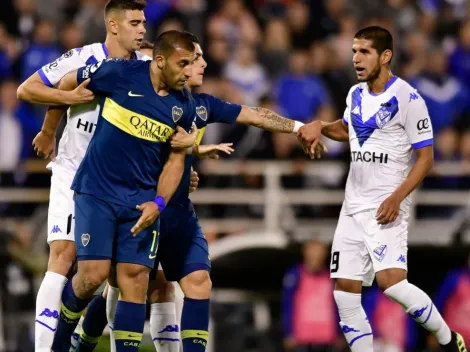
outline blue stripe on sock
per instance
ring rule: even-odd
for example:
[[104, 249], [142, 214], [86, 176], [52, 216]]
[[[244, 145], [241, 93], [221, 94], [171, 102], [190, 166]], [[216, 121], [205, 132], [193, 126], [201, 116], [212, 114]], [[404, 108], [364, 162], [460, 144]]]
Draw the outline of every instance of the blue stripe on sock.
[[353, 344], [353, 343], [359, 339], [360, 339], [364, 337], [372, 335], [372, 331], [371, 333], [368, 333], [360, 335], [351, 340], [351, 342], [349, 344], [350, 348]]
[[180, 340], [181, 339], [166, 338], [162, 338], [156, 337], [158, 338], [153, 338], [152, 342], [153, 341], [164, 341], [179, 342]]
[[431, 306], [430, 310], [426, 319], [422, 324], [422, 325], [426, 324], [430, 317], [433, 309], [433, 304], [431, 304]]
[[56, 328], [54, 329], [46, 324], [38, 320], [36, 320], [34, 321], [44, 326], [53, 332], [54, 332], [58, 329]]

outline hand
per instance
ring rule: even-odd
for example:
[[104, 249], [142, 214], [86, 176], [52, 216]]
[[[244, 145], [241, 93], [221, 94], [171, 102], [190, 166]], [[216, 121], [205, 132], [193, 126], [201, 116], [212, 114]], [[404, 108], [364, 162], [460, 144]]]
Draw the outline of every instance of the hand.
[[309, 155], [308, 148], [315, 150], [320, 140], [322, 129], [322, 125], [321, 121], [313, 121], [313, 122], [306, 124], [301, 127], [297, 133], [297, 137], [304, 148], [304, 151]]
[[153, 201], [149, 201], [135, 207], [139, 210], [143, 212], [137, 223], [132, 227], [131, 231], [134, 237], [138, 235], [141, 231], [153, 224], [160, 214], [158, 206]]
[[202, 159], [219, 159], [218, 151], [223, 152], [229, 155], [235, 150], [232, 148], [233, 144], [234, 143], [220, 143], [222, 144], [213, 145], [215, 144], [207, 145], [198, 145], [194, 154], [199, 158]]
[[94, 100], [95, 97], [93, 92], [87, 89], [87, 85], [89, 84], [91, 80], [87, 79], [87, 80], [83, 81], [80, 85], [73, 90], [66, 93], [67, 97], [66, 101], [67, 105], [77, 105], [89, 103]]
[[186, 149], [193, 146], [196, 140], [198, 132], [198, 130], [195, 124], [193, 122], [191, 132], [189, 133], [181, 127], [179, 125], [177, 128], [177, 132], [171, 136], [171, 147], [174, 149]]
[[285, 350], [290, 351], [294, 351], [296, 347], [296, 342], [294, 338], [293, 337], [289, 337], [284, 339], [284, 346]]
[[328, 153], [328, 150], [325, 144], [320, 140], [319, 140], [317, 145], [314, 149], [313, 146], [311, 146], [308, 152], [308, 156], [309, 155], [311, 159], [315, 159], [315, 158], [319, 159], [323, 156], [321, 155]]
[[199, 180], [198, 173], [191, 168], [190, 185], [189, 189], [189, 193], [195, 192], [198, 186]]
[[50, 158], [51, 160], [55, 160], [55, 156], [56, 142], [55, 134], [46, 133], [45, 131], [40, 131], [33, 140], [32, 145], [38, 157], [46, 159]]
[[378, 223], [382, 225], [388, 224], [394, 222], [397, 218], [399, 214], [400, 210], [400, 205], [402, 201], [397, 195], [393, 194], [383, 201], [378, 210], [376, 214], [376, 218]]

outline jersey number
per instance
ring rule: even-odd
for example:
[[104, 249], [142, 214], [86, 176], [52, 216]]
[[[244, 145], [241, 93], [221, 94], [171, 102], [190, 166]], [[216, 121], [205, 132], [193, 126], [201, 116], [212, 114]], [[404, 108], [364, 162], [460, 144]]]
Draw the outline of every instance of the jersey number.
[[338, 271], [339, 267], [339, 258], [340, 252], [338, 251], [334, 252], [333, 252], [332, 256], [331, 265], [331, 273], [335, 273]]
[[151, 233], [153, 233], [153, 238], [149, 256], [149, 259], [153, 259], [156, 258], [156, 254], [158, 249], [158, 244], [159, 240], [158, 239], [159, 235], [158, 231], [155, 230]]

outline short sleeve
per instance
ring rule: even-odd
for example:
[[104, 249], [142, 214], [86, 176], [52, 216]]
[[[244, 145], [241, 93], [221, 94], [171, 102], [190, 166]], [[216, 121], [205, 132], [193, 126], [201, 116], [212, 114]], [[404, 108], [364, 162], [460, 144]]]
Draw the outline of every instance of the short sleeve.
[[50, 87], [55, 86], [66, 74], [79, 68], [85, 65], [85, 63], [80, 55], [81, 48], [76, 48], [78, 49], [73, 49], [65, 53], [57, 59], [50, 63], [45, 65], [37, 71], [42, 80], [44, 84]]
[[204, 99], [206, 100], [209, 111], [209, 115], [207, 121], [209, 123], [222, 123], [231, 124], [235, 123], [242, 109], [241, 105], [235, 104], [230, 103], [223, 100], [215, 97], [211, 95], [204, 94]]
[[430, 117], [424, 99], [415, 90], [406, 97], [405, 104], [407, 104], [407, 109], [404, 123], [404, 127], [413, 149], [419, 149], [433, 144], [433, 131]]
[[351, 96], [351, 91], [350, 91], [347, 96], [346, 101], [346, 106], [345, 110], [343, 114], [343, 118], [342, 119], [344, 124], [347, 125], [349, 124], [351, 111], [350, 110], [351, 102], [350, 104]]
[[79, 85], [89, 77], [91, 80], [87, 87], [89, 89], [95, 93], [106, 95], [111, 94], [114, 89], [116, 84], [120, 78], [122, 72], [126, 65], [126, 60], [112, 59], [107, 59], [94, 64], [89, 65], [79, 68], [77, 72], [77, 81]]

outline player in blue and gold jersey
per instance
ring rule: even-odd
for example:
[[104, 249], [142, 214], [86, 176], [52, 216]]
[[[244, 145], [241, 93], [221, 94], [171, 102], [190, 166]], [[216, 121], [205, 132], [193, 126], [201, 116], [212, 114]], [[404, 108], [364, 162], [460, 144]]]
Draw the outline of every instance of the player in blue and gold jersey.
[[[60, 87], [69, 90], [90, 79], [88, 88], [101, 97], [101, 110], [96, 132], [71, 186], [75, 193], [75, 232], [77, 248], [78, 272], [63, 290], [61, 316], [56, 337], [57, 341], [70, 339], [71, 329], [61, 329], [62, 325], [69, 327], [77, 321], [97, 287], [108, 277], [112, 261], [117, 264], [117, 279], [121, 296], [116, 308], [113, 334], [116, 340], [116, 351], [137, 351], [141, 341], [145, 318], [145, 305], [149, 271], [153, 268], [158, 244], [158, 224], [155, 220], [165, 207], [178, 185], [184, 170], [185, 149], [171, 150], [167, 143], [176, 129], [190, 130], [195, 112], [194, 100], [183, 87], [191, 74], [191, 67], [194, 57], [194, 45], [182, 32], [170, 31], [162, 34], [156, 41], [153, 61], [107, 60], [78, 69], [65, 76]], [[65, 351], [61, 345], [54, 347], [53, 351]]]

